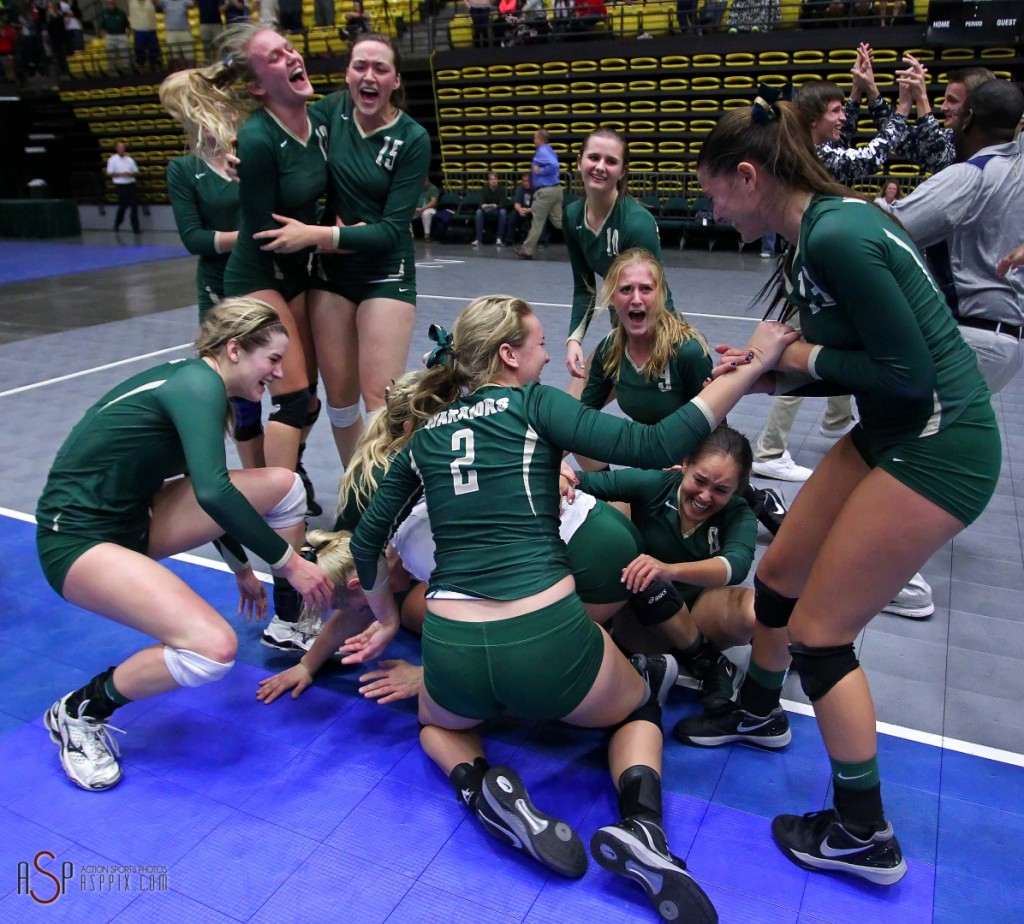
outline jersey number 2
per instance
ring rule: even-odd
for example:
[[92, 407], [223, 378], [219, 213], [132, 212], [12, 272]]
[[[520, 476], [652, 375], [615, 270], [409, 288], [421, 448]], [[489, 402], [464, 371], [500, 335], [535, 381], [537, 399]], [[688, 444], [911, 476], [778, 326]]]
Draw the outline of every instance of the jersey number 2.
[[475, 460], [474, 437], [473, 431], [467, 428], [456, 431], [452, 437], [452, 451], [464, 451], [463, 455], [453, 461], [450, 466], [453, 478], [454, 494], [461, 495], [479, 491], [477, 473], [471, 467]]

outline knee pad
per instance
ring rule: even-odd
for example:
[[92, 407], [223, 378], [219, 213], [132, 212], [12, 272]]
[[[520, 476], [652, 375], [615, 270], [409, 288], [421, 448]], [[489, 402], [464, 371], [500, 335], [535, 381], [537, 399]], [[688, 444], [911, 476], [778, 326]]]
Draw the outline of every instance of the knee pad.
[[306, 517], [306, 490], [302, 483], [302, 478], [296, 473], [292, 481], [292, 485], [287, 494], [264, 514], [263, 518], [270, 530], [283, 530], [288, 527], [294, 527], [296, 522], [303, 522]]
[[753, 584], [755, 590], [754, 607], [755, 617], [757, 621], [768, 628], [776, 629], [783, 628], [787, 626], [798, 599], [783, 596], [766, 585], [755, 575]]
[[306, 424], [309, 400], [309, 391], [304, 389], [275, 396], [271, 399], [275, 409], [268, 418], [272, 421], [301, 430]]
[[327, 415], [332, 425], [337, 428], [346, 428], [352, 426], [359, 420], [360, 414], [360, 406], [358, 402], [356, 404], [344, 407], [335, 407], [328, 404], [327, 411]]
[[305, 423], [305, 428], [310, 428], [315, 424], [319, 417], [322, 409], [323, 403], [317, 397], [317, 384], [314, 383], [309, 386], [309, 394], [311, 398], [315, 400], [315, 407], [311, 410], [307, 409], [307, 413]]
[[231, 400], [234, 422], [234, 439], [239, 442], [244, 442], [256, 438], [263, 432], [262, 421], [262, 407], [261, 403], [240, 398], [232, 398]]
[[226, 663], [212, 660], [190, 650], [178, 649], [165, 645], [163, 649], [163, 657], [168, 670], [174, 680], [182, 687], [196, 687], [222, 679], [234, 665], [234, 660]]
[[803, 691], [813, 703], [825, 696], [841, 679], [859, 667], [859, 662], [855, 655], [853, 644], [827, 647], [809, 647], [794, 642], [789, 648], [793, 661], [793, 666], [799, 674]]
[[629, 601], [640, 625], [651, 626], [662, 624], [675, 616], [684, 605], [682, 598], [674, 584], [670, 581], [655, 580], [651, 581], [646, 590], [632, 594]]
[[293, 482], [291, 487], [285, 495], [264, 517], [265, 522], [273, 529], [282, 529], [304, 521], [307, 502], [305, 489], [300, 476], [293, 473]]

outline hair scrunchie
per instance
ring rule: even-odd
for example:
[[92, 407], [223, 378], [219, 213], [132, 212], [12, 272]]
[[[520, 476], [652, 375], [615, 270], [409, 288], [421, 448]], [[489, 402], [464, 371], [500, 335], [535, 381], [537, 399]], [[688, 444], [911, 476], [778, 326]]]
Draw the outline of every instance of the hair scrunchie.
[[776, 87], [762, 82], [758, 89], [758, 93], [751, 108], [751, 115], [754, 121], [760, 124], [767, 124], [781, 119], [781, 113], [777, 104], [780, 99], [788, 100], [791, 94], [791, 86], [783, 87]]
[[427, 370], [439, 365], [448, 366], [454, 357], [454, 352], [452, 335], [438, 324], [431, 324], [428, 330], [428, 337], [438, 345], [424, 355], [423, 360]]

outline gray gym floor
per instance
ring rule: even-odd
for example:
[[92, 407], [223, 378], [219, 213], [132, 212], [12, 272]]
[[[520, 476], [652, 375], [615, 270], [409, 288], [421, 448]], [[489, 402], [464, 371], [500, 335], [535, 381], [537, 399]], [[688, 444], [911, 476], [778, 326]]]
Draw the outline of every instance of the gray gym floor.
[[[1004, 438], [1004, 467], [997, 492], [983, 516], [925, 564], [921, 571], [932, 586], [937, 612], [922, 622], [881, 614], [863, 634], [858, 647], [874, 693], [879, 720], [907, 737], [1024, 765], [1024, 627], [1017, 595], [1024, 587], [1018, 505], [1024, 502], [1024, 380], [1017, 378], [994, 401]], [[188, 353], [196, 322], [193, 260], [180, 258], [0, 285], [0, 393], [7, 437], [0, 506], [31, 515], [53, 456], [73, 423], [107, 388], [141, 368]], [[552, 359], [543, 380], [561, 388], [569, 381], [562, 359], [572, 281], [562, 245], [553, 245], [531, 262], [520, 261], [510, 249], [418, 244], [418, 317], [410, 365], [429, 347], [426, 330], [431, 320], [448, 325], [470, 298], [498, 290], [526, 297], [544, 322]], [[760, 313], [749, 310], [749, 301], [767, 277], [771, 266], [754, 251], [725, 250], [666, 250], [664, 262], [677, 305], [712, 343], [742, 342]], [[330, 514], [340, 473], [328, 428], [321, 421], [310, 438], [305, 463]], [[813, 467], [832, 444], [817, 433], [824, 400], [806, 399], [791, 435], [790, 450], [797, 463]], [[730, 423], [754, 439], [767, 412], [768, 397], [749, 396], [729, 415]], [[122, 246], [174, 246], [175, 235], [147, 231], [138, 240], [121, 234]], [[797, 684], [791, 677], [785, 694], [798, 710], [809, 711]], [[96, 232], [86, 235], [85, 244], [114, 244], [114, 234]], [[607, 327], [599, 318], [586, 344], [588, 352]], [[768, 481], [791, 500], [799, 485]], [[316, 525], [330, 525], [327, 513]]]

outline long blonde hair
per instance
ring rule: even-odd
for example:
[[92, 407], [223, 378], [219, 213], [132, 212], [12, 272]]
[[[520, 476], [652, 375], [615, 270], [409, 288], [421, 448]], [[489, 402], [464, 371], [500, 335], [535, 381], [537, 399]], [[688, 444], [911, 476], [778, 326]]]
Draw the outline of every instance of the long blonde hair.
[[471, 393], [500, 374], [504, 368], [499, 353], [502, 343], [517, 347], [524, 343], [526, 336], [525, 319], [534, 312], [523, 299], [506, 295], [489, 295], [475, 299], [462, 311], [454, 325], [451, 336], [451, 348], [442, 361], [425, 372], [410, 398], [410, 410], [417, 421], [425, 421], [465, 394]]
[[270, 304], [249, 296], [226, 298], [211, 308], [204, 316], [199, 333], [194, 343], [197, 357], [215, 357], [232, 339], [237, 340], [244, 351], [249, 352], [258, 347], [267, 345], [274, 334], [289, 334], [278, 313]]
[[172, 74], [162, 82], [159, 92], [161, 103], [184, 128], [193, 152], [208, 162], [223, 154], [232, 152], [238, 130], [251, 113], [261, 105], [261, 101], [249, 92], [248, 83], [255, 79], [249, 48], [256, 35], [263, 31], [277, 32], [272, 26], [241, 21], [228, 27], [218, 36], [214, 44], [215, 62], [205, 67], [186, 69]]
[[[344, 531], [330, 531], [315, 529], [306, 533], [306, 547], [302, 550], [305, 556], [314, 560], [316, 565], [327, 575], [335, 586], [334, 600], [337, 600], [341, 591], [345, 588], [349, 578], [356, 570], [353, 556], [350, 549], [351, 533]], [[299, 618], [308, 618], [315, 614], [304, 604]], [[331, 609], [336, 608], [332, 600]]]
[[354, 496], [359, 511], [365, 510], [378, 486], [377, 470], [386, 473], [394, 456], [407, 441], [412, 429], [411, 422], [410, 400], [415, 387], [425, 374], [425, 370], [414, 370], [403, 375], [386, 390], [386, 407], [374, 416], [361, 436], [341, 482], [338, 503], [339, 512], [346, 506], [348, 497]]
[[[614, 259], [605, 276], [599, 301], [609, 309], [623, 272], [630, 267], [644, 267], [650, 270], [655, 285], [655, 298], [653, 308], [654, 324], [651, 336], [651, 351], [640, 372], [647, 381], [656, 381], [679, 346], [690, 340], [696, 340], [708, 356], [708, 346], [702, 334], [681, 316], [673, 315], [667, 308], [668, 291], [662, 266], [652, 253], [643, 248], [635, 247], [624, 252]], [[617, 381], [620, 375], [628, 341], [624, 326], [618, 323], [604, 340], [608, 345], [604, 354], [605, 368], [610, 378]]]

